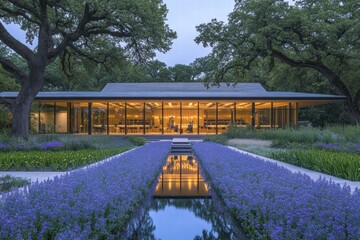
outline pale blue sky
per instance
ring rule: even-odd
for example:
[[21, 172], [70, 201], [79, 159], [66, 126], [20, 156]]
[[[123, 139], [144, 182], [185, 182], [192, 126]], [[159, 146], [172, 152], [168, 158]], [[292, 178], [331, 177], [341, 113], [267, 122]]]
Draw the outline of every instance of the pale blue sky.
[[157, 59], [166, 63], [167, 65], [172, 66], [176, 64], [189, 64], [195, 60], [196, 58], [205, 56], [210, 53], [211, 49], [209, 48], [205, 49], [202, 45], [197, 45], [194, 41], [195, 37], [199, 35], [194, 27], [202, 23], [210, 22], [213, 17], [226, 22], [228, 14], [232, 12], [234, 5], [234, 0], [164, 0], [165, 5], [166, 4], [169, 11], [167, 17], [170, 28], [176, 31], [178, 35], [178, 37], [173, 43], [171, 50], [165, 54], [158, 54]]
[[[211, 49], [206, 49], [201, 46], [203, 45], [198, 45], [193, 41], [198, 34], [196, 31], [195, 26], [200, 24], [209, 22], [213, 18], [224, 21], [227, 21], [228, 14], [233, 10], [234, 4], [234, 0], [164, 0], [165, 5], [166, 4], [169, 11], [167, 17], [170, 28], [177, 32], [178, 38], [173, 42], [172, 49], [168, 52], [164, 54], [158, 54], [157, 59], [165, 63], [169, 66], [172, 66], [176, 64], [189, 64], [195, 60], [196, 58], [205, 56], [209, 53]], [[25, 34], [17, 25], [11, 24], [6, 27], [15, 37], [25, 43]], [[37, 45], [36, 41], [33, 42]]]

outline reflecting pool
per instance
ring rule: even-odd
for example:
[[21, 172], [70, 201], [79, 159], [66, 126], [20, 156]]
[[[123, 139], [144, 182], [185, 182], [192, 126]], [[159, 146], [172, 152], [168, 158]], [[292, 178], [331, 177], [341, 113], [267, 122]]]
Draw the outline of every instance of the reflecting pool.
[[149, 210], [145, 215], [140, 228], [135, 234], [134, 239], [160, 239], [164, 240], [169, 239], [182, 239], [235, 239], [230, 225], [226, 224], [225, 220], [219, 213], [219, 206], [215, 204], [209, 192], [209, 187], [204, 181], [197, 160], [192, 156], [179, 156], [170, 155], [167, 159], [166, 164], [164, 165], [157, 184]]
[[162, 171], [159, 177], [158, 183], [154, 194], [154, 198], [168, 197], [173, 198], [194, 198], [199, 197], [206, 198], [210, 197], [207, 184], [204, 181], [200, 171], [198, 163], [193, 156], [181, 155], [170, 155], [167, 159], [166, 163], [163, 167]]

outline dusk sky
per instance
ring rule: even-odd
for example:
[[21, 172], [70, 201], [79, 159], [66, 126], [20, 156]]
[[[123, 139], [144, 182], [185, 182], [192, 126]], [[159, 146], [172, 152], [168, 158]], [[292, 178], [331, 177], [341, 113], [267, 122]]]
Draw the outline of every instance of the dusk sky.
[[181, 0], [183, 1], [175, 0], [164, 0], [169, 11], [167, 17], [170, 28], [176, 31], [179, 37], [173, 42], [172, 49], [165, 54], [158, 54], [157, 59], [166, 63], [167, 65], [172, 66], [176, 64], [189, 64], [195, 60], [196, 58], [205, 56], [212, 50], [209, 48], [205, 49], [201, 44], [197, 45], [193, 40], [199, 35], [194, 26], [200, 25], [202, 23], [208, 23], [214, 18], [224, 21], [227, 21], [228, 14], [232, 12], [234, 5], [234, 0]]
[[[205, 49], [202, 45], [198, 45], [193, 41], [198, 34], [196, 31], [195, 26], [200, 24], [209, 22], [213, 18], [224, 21], [227, 21], [227, 17], [234, 7], [234, 0], [175, 0], [164, 0], [165, 5], [166, 4], [169, 11], [167, 17], [170, 28], [177, 32], [178, 38], [174, 40], [171, 50], [165, 54], [158, 54], [157, 59], [165, 63], [169, 66], [172, 66], [176, 64], [189, 64], [195, 60], [196, 58], [205, 56], [212, 50], [209, 48]], [[7, 29], [18, 39], [25, 42], [25, 33], [16, 25], [12, 24], [7, 26]]]

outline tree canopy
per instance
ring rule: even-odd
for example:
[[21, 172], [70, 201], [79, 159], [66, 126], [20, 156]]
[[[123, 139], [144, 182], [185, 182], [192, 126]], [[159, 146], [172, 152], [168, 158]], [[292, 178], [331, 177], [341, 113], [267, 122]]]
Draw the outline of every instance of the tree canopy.
[[200, 34], [196, 39], [196, 43], [201, 43], [205, 46], [214, 47], [210, 57], [217, 67], [214, 71], [209, 72], [209, 76], [214, 82], [218, 82], [226, 78], [229, 73], [235, 82], [245, 78], [261, 65], [271, 71], [276, 64], [285, 65], [301, 69], [311, 69], [317, 71], [327, 82], [332, 92], [338, 94], [346, 96], [347, 100], [343, 104], [344, 109], [354, 123], [360, 123], [360, 82], [357, 74], [360, 68], [360, 2], [355, 0], [344, 1], [338, 0], [331, 1], [323, 0], [301, 0], [292, 5], [280, 0], [236, 0], [234, 10], [229, 16], [228, 24], [214, 19], [209, 23], [198, 25], [197, 29]]
[[[176, 35], [165, 22], [167, 12], [166, 5], [160, 0], [92, 0], [84, 1], [66, 0], [62, 1], [54, 0], [0, 0], [0, 43], [7, 50], [7, 54], [0, 54], [0, 63], [4, 69], [18, 80], [22, 86], [16, 101], [5, 101], [13, 116], [12, 129], [12, 135], [27, 138], [29, 128], [27, 119], [29, 115], [31, 104], [44, 82], [44, 73], [47, 66], [60, 57], [64, 70], [67, 64], [72, 64], [71, 59], [86, 59], [100, 63], [106, 62], [119, 55], [132, 61], [143, 62], [155, 56], [155, 50], [162, 52], [169, 50], [171, 44]], [[38, 43], [35, 48], [31, 49], [8, 32], [3, 23], [17, 23], [26, 33], [26, 41], [32, 44], [36, 38]], [[24, 71], [10, 57], [14, 52], [26, 62], [28, 71]]]

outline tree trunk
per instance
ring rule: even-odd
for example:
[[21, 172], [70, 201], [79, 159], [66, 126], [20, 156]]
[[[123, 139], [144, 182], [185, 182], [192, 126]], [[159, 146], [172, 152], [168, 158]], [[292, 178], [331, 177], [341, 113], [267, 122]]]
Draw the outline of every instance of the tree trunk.
[[349, 116], [351, 123], [355, 125], [360, 124], [360, 113], [359, 109], [356, 104], [351, 99], [347, 99], [343, 104], [343, 109], [345, 113]]
[[29, 65], [30, 72], [28, 81], [25, 81], [16, 99], [14, 104], [11, 109], [12, 117], [12, 123], [11, 136], [27, 140], [29, 136], [29, 121], [31, 106], [37, 94], [40, 90], [43, 84], [44, 80], [44, 73], [45, 65], [35, 61], [32, 65]]
[[29, 98], [31, 97], [27, 96], [21, 100], [14, 105], [12, 109], [12, 123], [11, 136], [13, 136], [19, 138], [23, 138], [27, 140], [29, 136], [29, 122], [30, 110], [32, 102], [34, 98]]

